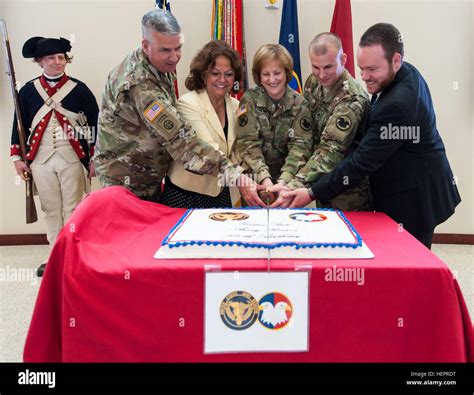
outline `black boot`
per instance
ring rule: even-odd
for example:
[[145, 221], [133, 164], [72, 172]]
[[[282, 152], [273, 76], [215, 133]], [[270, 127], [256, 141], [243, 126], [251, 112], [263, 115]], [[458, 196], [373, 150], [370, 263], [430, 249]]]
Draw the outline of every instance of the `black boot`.
[[42, 263], [44, 264], [41, 264], [38, 268], [36, 272], [37, 276], [38, 277], [42, 277], [44, 273], [46, 267], [46, 263]]

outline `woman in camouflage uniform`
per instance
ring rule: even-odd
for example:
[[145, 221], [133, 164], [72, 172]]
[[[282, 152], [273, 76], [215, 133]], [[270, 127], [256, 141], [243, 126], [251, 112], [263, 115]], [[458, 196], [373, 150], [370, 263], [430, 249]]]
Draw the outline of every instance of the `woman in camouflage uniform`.
[[249, 173], [253, 173], [258, 183], [268, 188], [278, 183], [284, 185], [290, 182], [311, 156], [313, 144], [313, 128], [310, 111], [306, 99], [287, 85], [292, 77], [293, 61], [291, 55], [281, 44], [266, 44], [259, 48], [253, 60], [252, 75], [257, 86], [247, 91], [242, 97], [237, 114], [238, 118], [237, 135], [237, 148]]

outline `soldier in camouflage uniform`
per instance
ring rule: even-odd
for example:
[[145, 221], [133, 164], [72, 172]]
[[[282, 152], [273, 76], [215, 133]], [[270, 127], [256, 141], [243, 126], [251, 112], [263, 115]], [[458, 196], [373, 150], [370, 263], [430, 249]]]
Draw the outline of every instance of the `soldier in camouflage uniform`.
[[[351, 152], [359, 134], [362, 121], [369, 107], [369, 101], [368, 96], [359, 83], [355, 81], [345, 68], [346, 56], [343, 52], [340, 40], [336, 35], [329, 33], [323, 33], [315, 37], [309, 47], [309, 53], [312, 65], [313, 73], [306, 81], [304, 89], [304, 95], [308, 101], [315, 126], [315, 143], [313, 155], [288, 186], [293, 189], [308, 186], [325, 174], [329, 172]], [[367, 178], [360, 186], [352, 188], [330, 201], [326, 205], [316, 202], [317, 207], [328, 207], [348, 211], [368, 211], [372, 209], [372, 201]]]
[[261, 47], [257, 52], [254, 58], [252, 71], [254, 79], [258, 86], [247, 91], [242, 98], [238, 112], [237, 143], [238, 150], [246, 166], [256, 177], [258, 183], [271, 188], [276, 183], [284, 186], [292, 180], [311, 155], [313, 139], [313, 128], [310, 112], [305, 98], [294, 91], [288, 84], [292, 77], [293, 62], [291, 56], [283, 46], [279, 45], [268, 44]]
[[157, 201], [161, 194], [161, 183], [172, 158], [184, 162], [187, 170], [201, 174], [211, 174], [217, 176], [228, 184], [239, 186], [241, 194], [253, 205], [264, 205], [257, 195], [256, 186], [249, 178], [241, 174], [243, 170], [240, 166], [232, 164], [222, 153], [196, 137], [195, 131], [181, 119], [175, 108], [176, 100], [174, 89], [174, 70], [181, 56], [181, 30], [177, 21], [169, 11], [154, 9], [143, 16], [142, 23], [143, 39], [141, 48], [136, 49], [110, 73], [103, 96], [102, 108], [99, 115], [98, 134], [94, 161], [97, 176], [103, 186], [122, 185], [129, 189], [142, 199]]

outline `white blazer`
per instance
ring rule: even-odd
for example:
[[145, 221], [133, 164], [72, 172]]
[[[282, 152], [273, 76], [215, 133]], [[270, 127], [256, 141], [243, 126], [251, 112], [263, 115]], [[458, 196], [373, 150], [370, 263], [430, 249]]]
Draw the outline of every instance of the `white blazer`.
[[[178, 101], [176, 107], [179, 113], [184, 120], [195, 129], [197, 136], [219, 150], [233, 162], [238, 164], [238, 160], [235, 154], [236, 132], [236, 112], [238, 108], [239, 101], [226, 94], [225, 100], [228, 124], [227, 141], [220, 121], [211, 103], [208, 95], [205, 89], [199, 91], [191, 91], [181, 96]], [[218, 186], [218, 178], [210, 175], [200, 175], [187, 171], [181, 161], [172, 161], [168, 171], [168, 175], [173, 183], [183, 189], [216, 197], [222, 190], [222, 186]], [[236, 204], [240, 197], [237, 188], [231, 186], [231, 195], [233, 204]]]

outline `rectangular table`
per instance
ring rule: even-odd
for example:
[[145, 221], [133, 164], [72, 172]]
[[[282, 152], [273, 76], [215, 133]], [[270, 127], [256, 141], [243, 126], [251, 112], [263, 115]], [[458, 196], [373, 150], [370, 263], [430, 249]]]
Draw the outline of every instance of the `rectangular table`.
[[[184, 211], [140, 200], [122, 187], [111, 187], [91, 193], [77, 208], [61, 232], [50, 258], [38, 295], [24, 350], [24, 362], [109, 362], [113, 361], [174, 362], [460, 362], [474, 361], [472, 324], [458, 284], [447, 266], [408, 233], [399, 231], [398, 225], [382, 213], [351, 212], [346, 215], [375, 255], [375, 260], [271, 260], [272, 271], [294, 270], [296, 264], [311, 267], [309, 315], [309, 352], [269, 353], [203, 354], [204, 269], [209, 266], [225, 271], [266, 271], [267, 259], [227, 260], [155, 260], [153, 256], [162, 240]], [[341, 268], [364, 268], [364, 283], [325, 281], [325, 270], [334, 266]]]

